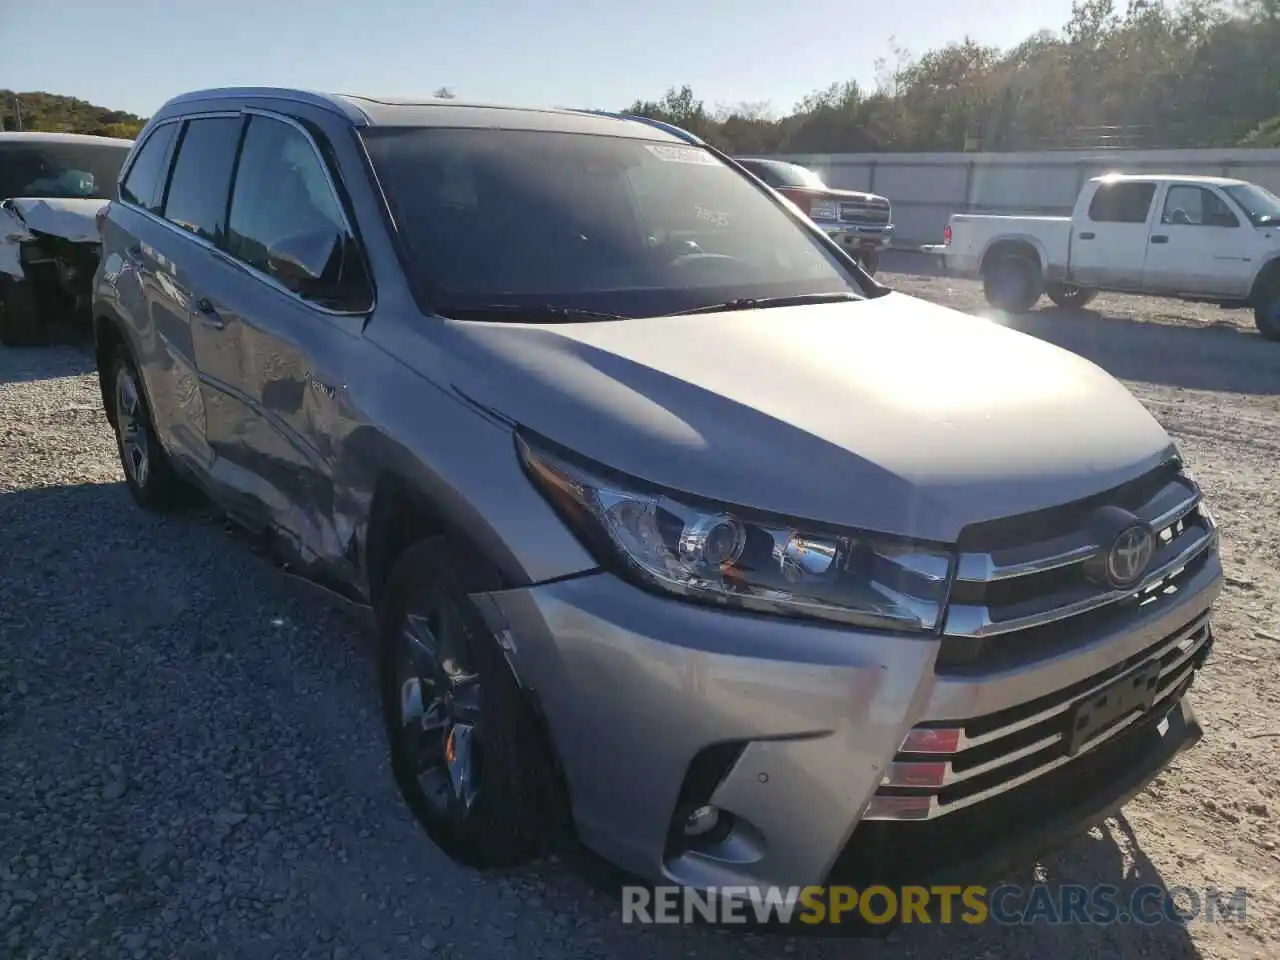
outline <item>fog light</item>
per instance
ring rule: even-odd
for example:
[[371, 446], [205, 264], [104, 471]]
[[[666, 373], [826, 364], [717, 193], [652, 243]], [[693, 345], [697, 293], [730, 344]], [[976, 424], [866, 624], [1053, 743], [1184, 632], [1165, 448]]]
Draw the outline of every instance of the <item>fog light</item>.
[[691, 838], [701, 836], [713, 830], [720, 823], [720, 811], [712, 805], [702, 805], [693, 809], [686, 817], [683, 829], [684, 835]]

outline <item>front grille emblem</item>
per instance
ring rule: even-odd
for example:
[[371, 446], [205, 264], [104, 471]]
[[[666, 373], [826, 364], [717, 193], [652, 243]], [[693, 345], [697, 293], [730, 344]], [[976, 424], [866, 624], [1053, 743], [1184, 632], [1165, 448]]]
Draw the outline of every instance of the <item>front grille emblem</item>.
[[1114, 590], [1126, 589], [1138, 583], [1147, 572], [1155, 552], [1156, 542], [1155, 533], [1146, 522], [1127, 510], [1116, 506], [1107, 506], [1096, 511], [1090, 524], [1095, 543], [1100, 544], [1097, 553], [1084, 564], [1084, 572], [1089, 579], [1101, 586]]
[[1139, 523], [1130, 526], [1121, 532], [1112, 542], [1106, 556], [1105, 570], [1108, 583], [1117, 588], [1128, 587], [1137, 582], [1146, 571], [1154, 551], [1154, 537], [1148, 525]]

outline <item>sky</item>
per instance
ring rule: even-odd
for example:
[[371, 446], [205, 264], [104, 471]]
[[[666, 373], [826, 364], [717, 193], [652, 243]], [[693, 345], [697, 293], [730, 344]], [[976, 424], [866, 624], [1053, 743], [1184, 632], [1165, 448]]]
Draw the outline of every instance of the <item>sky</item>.
[[968, 35], [980, 42], [1008, 48], [1041, 28], [1059, 29], [1070, 16], [1071, 0], [887, 0], [572, 0], [556, 6], [524, 0], [356, 0], [126, 0], [57, 0], [56, 4], [0, 0], [0, 88], [48, 91], [147, 116], [173, 95], [205, 87], [267, 85], [386, 96], [428, 95], [446, 85], [463, 99], [527, 105], [621, 109], [637, 99], [657, 99], [670, 87], [688, 84], [709, 107], [766, 102], [781, 113], [815, 90], [849, 78], [874, 85], [876, 60], [903, 46], [916, 55]]

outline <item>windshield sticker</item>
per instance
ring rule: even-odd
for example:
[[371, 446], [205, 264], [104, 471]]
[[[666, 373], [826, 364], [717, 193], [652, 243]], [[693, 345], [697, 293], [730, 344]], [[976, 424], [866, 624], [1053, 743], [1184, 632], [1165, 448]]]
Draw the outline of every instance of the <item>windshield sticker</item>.
[[664, 162], [672, 162], [689, 163], [705, 165], [716, 165], [717, 161], [708, 153], [698, 148], [668, 145], [646, 144], [645, 148], [653, 155]]

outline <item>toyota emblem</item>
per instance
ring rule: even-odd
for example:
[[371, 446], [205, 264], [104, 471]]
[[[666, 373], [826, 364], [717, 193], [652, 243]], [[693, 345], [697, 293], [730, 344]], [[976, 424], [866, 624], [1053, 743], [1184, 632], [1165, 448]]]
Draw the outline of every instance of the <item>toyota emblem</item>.
[[1133, 585], [1144, 575], [1152, 558], [1155, 544], [1154, 537], [1149, 527], [1144, 524], [1134, 524], [1121, 531], [1112, 542], [1106, 554], [1105, 565], [1106, 578], [1114, 588], [1124, 588]]

